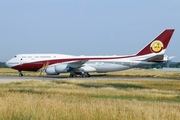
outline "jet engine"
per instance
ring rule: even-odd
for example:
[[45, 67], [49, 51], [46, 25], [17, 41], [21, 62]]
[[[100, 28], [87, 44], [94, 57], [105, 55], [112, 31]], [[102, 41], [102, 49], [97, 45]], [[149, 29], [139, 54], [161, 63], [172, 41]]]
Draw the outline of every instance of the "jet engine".
[[70, 68], [68, 68], [68, 65], [64, 64], [58, 64], [60, 65], [48, 66], [46, 69], [46, 73], [49, 75], [59, 75], [61, 73], [66, 73], [70, 71]]

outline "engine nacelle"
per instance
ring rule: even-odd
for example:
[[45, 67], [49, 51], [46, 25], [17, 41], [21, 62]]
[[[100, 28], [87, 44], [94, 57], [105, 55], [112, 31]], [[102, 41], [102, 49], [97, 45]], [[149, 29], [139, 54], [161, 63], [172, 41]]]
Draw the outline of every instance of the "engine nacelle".
[[67, 65], [66, 65], [60, 64], [62, 65], [56, 65], [55, 67], [55, 71], [58, 73], [67, 73], [68, 72], [68, 68]]
[[68, 65], [62, 64], [57, 64], [59, 65], [52, 66], [48, 66], [46, 69], [46, 73], [49, 75], [59, 75], [61, 73], [65, 73], [70, 72], [68, 70], [70, 69], [66, 66]]
[[45, 72], [49, 75], [59, 75], [55, 70], [55, 66], [48, 66], [45, 71], [47, 71]]

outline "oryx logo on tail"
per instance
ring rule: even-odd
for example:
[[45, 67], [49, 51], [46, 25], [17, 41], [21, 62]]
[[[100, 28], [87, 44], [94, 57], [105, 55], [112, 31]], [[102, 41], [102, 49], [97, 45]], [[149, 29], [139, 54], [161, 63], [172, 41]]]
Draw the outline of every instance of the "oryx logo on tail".
[[157, 40], [153, 42], [152, 41], [150, 48], [152, 52], [157, 53], [161, 52], [163, 48], [164, 47], [162, 42], [158, 40]]

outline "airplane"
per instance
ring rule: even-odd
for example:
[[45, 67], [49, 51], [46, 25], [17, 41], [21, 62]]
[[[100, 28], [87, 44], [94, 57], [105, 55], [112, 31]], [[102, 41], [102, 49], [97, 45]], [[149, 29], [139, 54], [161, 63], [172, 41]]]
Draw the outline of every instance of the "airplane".
[[11, 68], [15, 69], [19, 71], [19, 76], [23, 76], [22, 71], [37, 71], [44, 67], [46, 63], [46, 67], [45, 72], [49, 75], [58, 75], [61, 73], [70, 73], [70, 77], [77, 77], [77, 75], [80, 75], [80, 77], [90, 77], [90, 72], [104, 73], [109, 72], [125, 70], [130, 69], [136, 67], [140, 67], [146, 65], [154, 64], [162, 62], [165, 62], [169, 60], [169, 57], [166, 55], [164, 55], [166, 49], [174, 31], [174, 29], [166, 29], [158, 36], [148, 44], [141, 50], [136, 54], [133, 55], [121, 56], [77, 56], [61, 54], [19, 54], [13, 57], [13, 58], [6, 62], [6, 65]]

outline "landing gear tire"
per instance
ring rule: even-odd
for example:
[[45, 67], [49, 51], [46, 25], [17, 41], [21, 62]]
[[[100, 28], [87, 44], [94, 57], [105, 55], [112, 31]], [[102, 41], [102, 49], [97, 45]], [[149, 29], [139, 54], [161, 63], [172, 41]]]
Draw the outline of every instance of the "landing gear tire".
[[77, 75], [75, 74], [70, 74], [70, 77], [77, 77]]
[[81, 75], [79, 76], [85, 78], [86, 77], [90, 77], [90, 74], [87, 72], [83, 73], [85, 72], [80, 73], [76, 73], [75, 72], [71, 73], [69, 77], [77, 77], [77, 75]]
[[19, 76], [20, 77], [24, 76], [23, 75], [20, 71]]
[[87, 77], [85, 76], [87, 75], [84, 74], [80, 75], [80, 77]]
[[80, 77], [90, 77], [90, 74], [88, 73], [83, 73], [85, 74], [81, 74]]
[[90, 77], [90, 74], [88, 74], [87, 77]]
[[75, 75], [74, 73], [73, 77], [77, 77], [76, 73]]

